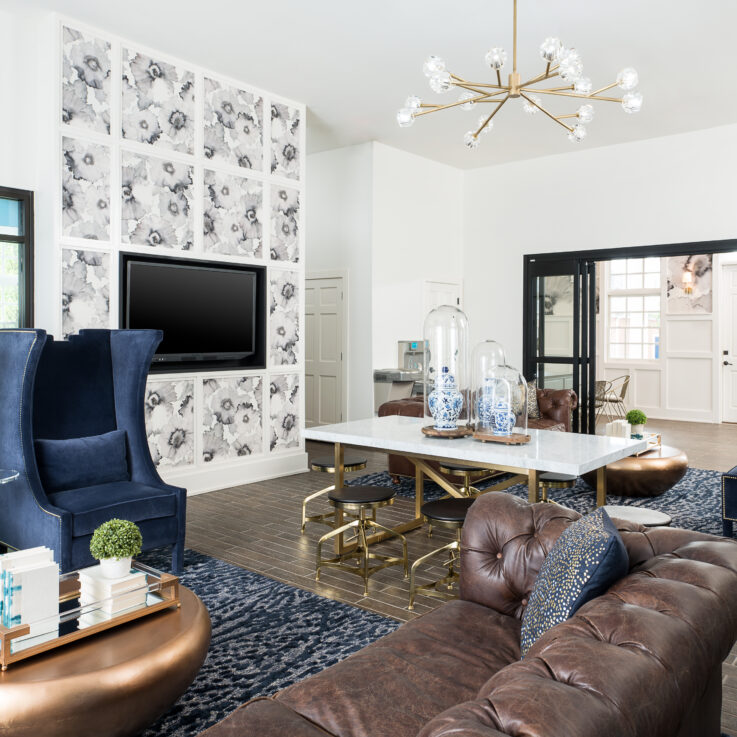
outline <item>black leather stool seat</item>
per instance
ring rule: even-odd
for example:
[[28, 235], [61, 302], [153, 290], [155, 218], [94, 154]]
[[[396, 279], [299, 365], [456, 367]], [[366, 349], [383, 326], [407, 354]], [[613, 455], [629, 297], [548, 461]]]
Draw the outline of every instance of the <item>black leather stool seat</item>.
[[482, 468], [446, 463], [440, 463], [441, 467], [449, 470], [450, 471], [464, 472], [475, 473], [485, 473], [488, 471]]
[[[312, 470], [326, 471], [334, 469], [335, 465], [335, 460], [333, 456], [321, 456], [311, 460], [310, 465]], [[344, 453], [344, 467], [366, 467], [367, 462], [367, 458], [354, 453]], [[359, 468], [353, 470], [361, 470]]]
[[462, 523], [465, 519], [468, 510], [475, 500], [468, 498], [453, 498], [427, 502], [421, 508], [421, 513], [430, 519], [441, 521]]
[[388, 501], [396, 495], [394, 489], [385, 487], [360, 485], [344, 486], [344, 487], [330, 491], [327, 497], [331, 500], [340, 503], [355, 504], [369, 503]]

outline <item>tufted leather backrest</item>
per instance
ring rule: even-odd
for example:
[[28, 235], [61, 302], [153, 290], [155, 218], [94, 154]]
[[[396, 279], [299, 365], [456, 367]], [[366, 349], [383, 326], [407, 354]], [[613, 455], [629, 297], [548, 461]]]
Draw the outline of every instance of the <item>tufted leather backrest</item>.
[[544, 389], [537, 388], [537, 397], [538, 405], [542, 417], [548, 419], [554, 420], [564, 424], [567, 432], [571, 430], [571, 413], [578, 407], [578, 401], [576, 393], [570, 389], [555, 390], [551, 389]]

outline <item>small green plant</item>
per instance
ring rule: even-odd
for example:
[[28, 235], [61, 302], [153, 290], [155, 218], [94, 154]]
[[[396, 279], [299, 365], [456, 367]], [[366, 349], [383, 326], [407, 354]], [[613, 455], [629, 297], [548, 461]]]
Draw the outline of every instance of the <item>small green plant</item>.
[[644, 425], [647, 421], [647, 417], [644, 412], [638, 409], [634, 409], [627, 412], [626, 417], [626, 421], [631, 425]]
[[137, 525], [133, 522], [114, 518], [102, 524], [95, 530], [90, 543], [90, 551], [93, 557], [98, 560], [110, 558], [126, 558], [138, 555], [142, 548], [142, 536]]

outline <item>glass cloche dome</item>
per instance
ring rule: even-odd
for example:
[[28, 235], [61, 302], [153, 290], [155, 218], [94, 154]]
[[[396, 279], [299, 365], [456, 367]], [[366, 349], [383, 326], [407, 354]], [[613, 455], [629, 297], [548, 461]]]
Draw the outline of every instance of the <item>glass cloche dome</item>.
[[479, 345], [474, 352], [473, 415], [473, 423], [477, 432], [502, 436], [511, 436], [515, 429], [523, 434], [527, 433], [527, 382], [518, 370], [503, 363], [497, 363], [493, 360], [499, 356], [494, 346]]

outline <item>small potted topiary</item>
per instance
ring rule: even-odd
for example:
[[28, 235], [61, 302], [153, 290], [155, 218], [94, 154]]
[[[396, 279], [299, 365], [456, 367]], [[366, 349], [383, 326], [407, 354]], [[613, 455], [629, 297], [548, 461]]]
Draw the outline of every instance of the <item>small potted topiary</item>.
[[638, 409], [632, 409], [626, 415], [626, 420], [631, 426], [632, 435], [642, 437], [647, 419], [645, 413]]
[[121, 578], [129, 574], [133, 556], [140, 554], [142, 547], [142, 537], [139, 529], [134, 522], [114, 518], [102, 524], [95, 530], [90, 543], [90, 552], [95, 559], [99, 560], [103, 576], [107, 578]]

